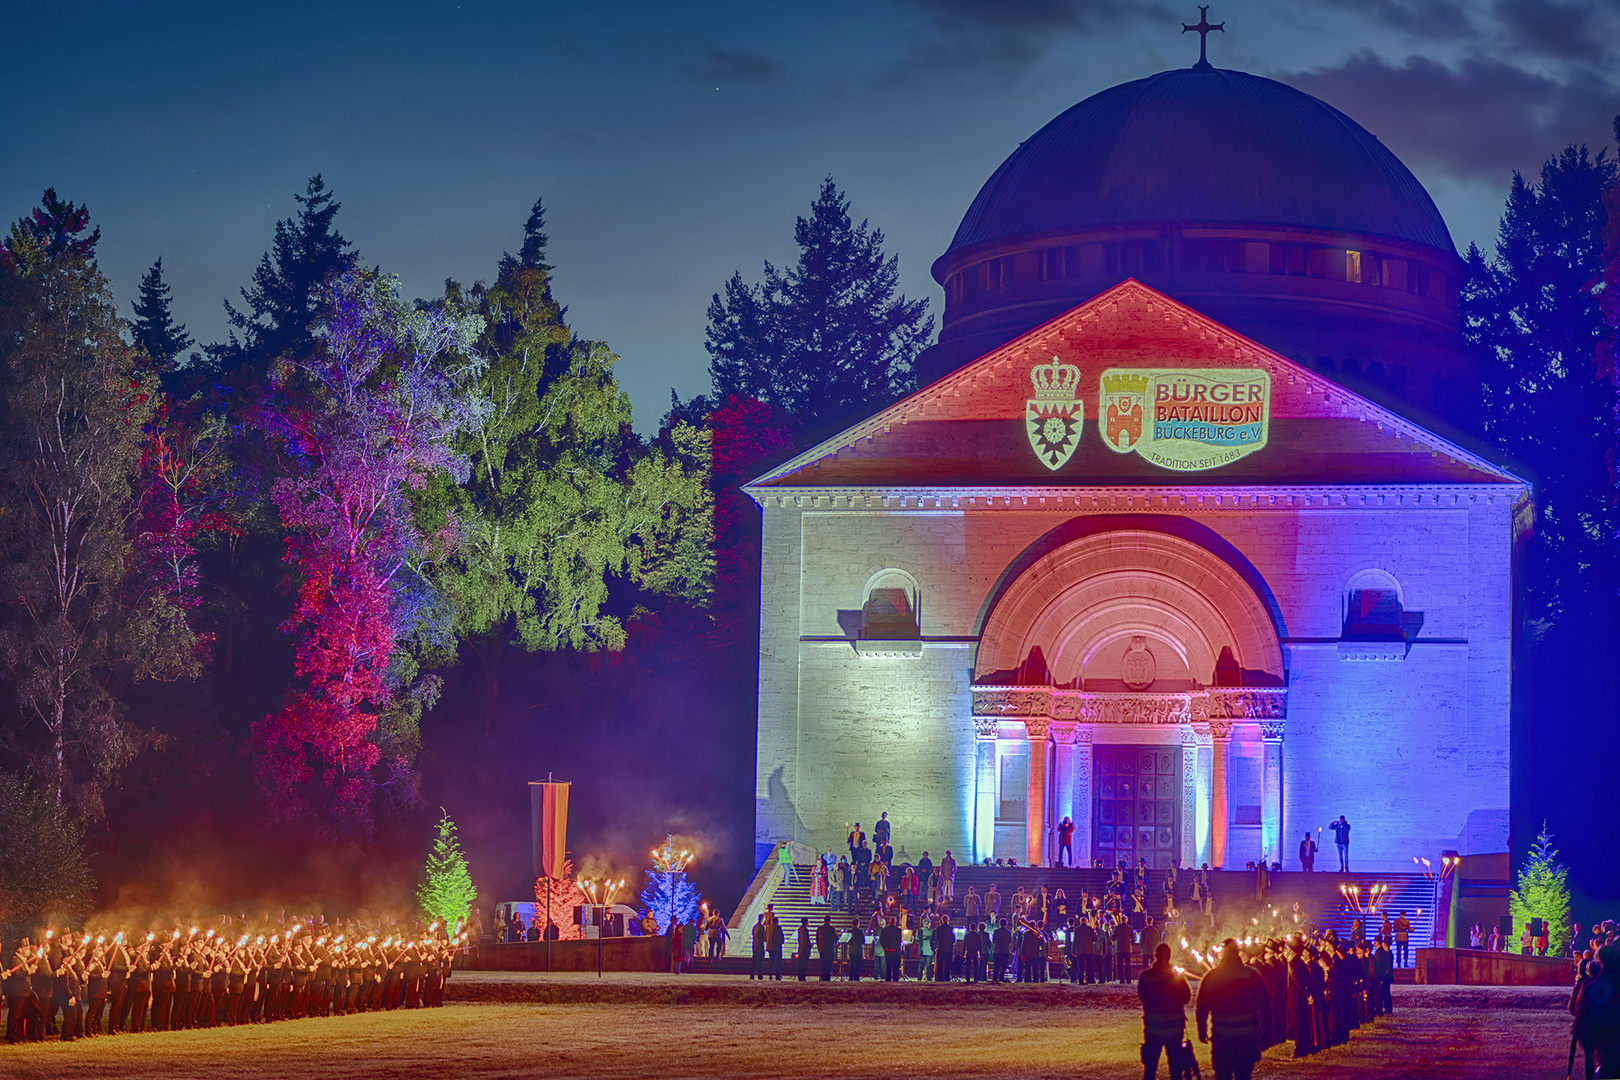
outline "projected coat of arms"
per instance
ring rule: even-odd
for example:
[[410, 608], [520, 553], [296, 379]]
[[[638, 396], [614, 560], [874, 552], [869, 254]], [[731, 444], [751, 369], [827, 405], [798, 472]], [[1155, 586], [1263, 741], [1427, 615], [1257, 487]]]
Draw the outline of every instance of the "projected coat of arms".
[[1079, 442], [1083, 418], [1083, 404], [1078, 395], [1081, 373], [1077, 366], [1063, 364], [1055, 355], [1050, 364], [1038, 364], [1029, 372], [1035, 396], [1026, 402], [1026, 426], [1029, 442], [1036, 455], [1049, 470], [1057, 470], [1069, 460]]
[[1163, 468], [1178, 471], [1202, 471], [1226, 465], [1265, 447], [1269, 437], [1270, 374], [1260, 369], [1108, 369], [1100, 375], [1099, 422], [1106, 445], [1117, 453], [1134, 453]]

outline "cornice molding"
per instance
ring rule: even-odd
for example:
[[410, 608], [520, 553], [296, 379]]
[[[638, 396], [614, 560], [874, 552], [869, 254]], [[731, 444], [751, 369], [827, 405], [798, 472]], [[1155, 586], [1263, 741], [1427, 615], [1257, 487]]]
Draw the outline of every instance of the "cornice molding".
[[930, 513], [951, 513], [997, 511], [1072, 513], [1080, 512], [1199, 513], [1244, 511], [1257, 512], [1327, 510], [1462, 509], [1481, 503], [1515, 506], [1529, 493], [1526, 486], [1518, 483], [1440, 484], [1257, 485], [1009, 486], [909, 486], [747, 487], [743, 488], [761, 507], [792, 507], [820, 511], [904, 511]]

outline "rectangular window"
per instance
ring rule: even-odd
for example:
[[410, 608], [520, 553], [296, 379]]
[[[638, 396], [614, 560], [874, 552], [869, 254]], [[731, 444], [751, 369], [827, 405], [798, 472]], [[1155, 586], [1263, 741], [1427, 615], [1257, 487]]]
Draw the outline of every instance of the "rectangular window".
[[1264, 242], [1245, 242], [1243, 246], [1244, 256], [1244, 271], [1248, 273], [1269, 273], [1271, 254], [1271, 244]]
[[1383, 286], [1405, 292], [1408, 287], [1407, 262], [1402, 259], [1385, 259], [1382, 264]]
[[1362, 279], [1361, 252], [1348, 249], [1345, 254], [1345, 280], [1349, 282], [1360, 283]]
[[1000, 758], [1000, 777], [998, 819], [1005, 821], [1024, 821], [1027, 811], [1029, 757], [1021, 753]]
[[1306, 248], [1301, 245], [1288, 245], [1286, 255], [1286, 274], [1294, 276], [1304, 276], [1306, 272]]
[[1041, 275], [1043, 281], [1062, 280], [1066, 275], [1066, 248], [1052, 248], [1042, 250], [1042, 260]]

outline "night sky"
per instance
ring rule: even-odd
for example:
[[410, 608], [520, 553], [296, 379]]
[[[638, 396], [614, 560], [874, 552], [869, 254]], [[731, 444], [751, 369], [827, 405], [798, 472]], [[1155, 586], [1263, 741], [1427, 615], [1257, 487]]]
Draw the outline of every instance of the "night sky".
[[[88, 206], [105, 233], [99, 252], [126, 312], [141, 272], [160, 254], [176, 295], [176, 313], [202, 342], [224, 336], [223, 298], [237, 295], [310, 174], [321, 171], [344, 205], [338, 225], [366, 259], [402, 276], [408, 295], [435, 294], [444, 278], [488, 279], [502, 250], [516, 250], [529, 205], [542, 194], [548, 206], [558, 293], [577, 332], [607, 341], [624, 357], [619, 373], [646, 430], [666, 408], [671, 386], [684, 396], [706, 390], [705, 305], [734, 269], [756, 279], [762, 260], [792, 261], [791, 225], [829, 172], [849, 192], [855, 213], [885, 230], [908, 294], [940, 300], [929, 270], [979, 186], [1018, 143], [1072, 103], [1111, 85], [1196, 61], [1195, 6], [1112, 0], [838, 0], [818, 4], [597, 2], [593, 3], [12, 3], [0, 6], [0, 38], [8, 42], [0, 76], [0, 217], [24, 215], [47, 185]], [[1212, 7], [1211, 61], [1286, 81], [1346, 111], [1397, 152], [1434, 195], [1459, 245], [1491, 243], [1513, 169], [1530, 171], [1571, 140], [1606, 146], [1620, 88], [1620, 5], [1600, 0], [1247, 0]]]

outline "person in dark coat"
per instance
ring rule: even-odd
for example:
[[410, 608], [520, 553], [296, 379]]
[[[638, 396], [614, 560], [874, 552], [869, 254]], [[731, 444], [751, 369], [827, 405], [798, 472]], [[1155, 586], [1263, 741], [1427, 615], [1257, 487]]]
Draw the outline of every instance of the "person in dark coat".
[[1127, 921], [1120, 919], [1114, 927], [1115, 961], [1116, 967], [1115, 978], [1118, 983], [1128, 983], [1130, 979], [1130, 966], [1131, 952], [1135, 943], [1133, 930]]
[[802, 917], [798, 928], [797, 951], [795, 959], [796, 974], [798, 981], [806, 981], [807, 977], [811, 950], [811, 932], [807, 917]]
[[1006, 981], [1006, 974], [1012, 951], [1012, 933], [1009, 925], [1004, 922], [998, 925], [992, 936], [993, 956], [993, 970], [991, 982], [1001, 983]]
[[858, 918], [851, 920], [851, 929], [848, 950], [848, 981], [860, 981], [866, 939], [864, 930]]
[[963, 939], [963, 973], [965, 981], [971, 983], [983, 981], [983, 958], [985, 950], [985, 943], [981, 925], [970, 922]]
[[1315, 1029], [1310, 997], [1310, 982], [1303, 938], [1295, 937], [1288, 955], [1287, 972], [1287, 1004], [1286, 1013], [1287, 1033], [1294, 1043], [1294, 1057], [1301, 1058], [1315, 1052]]
[[877, 947], [881, 949], [884, 955], [883, 976], [884, 981], [899, 981], [901, 976], [903, 935], [896, 918], [890, 917], [878, 932]]
[[935, 927], [933, 937], [936, 973], [935, 980], [941, 982], [951, 982], [956, 942], [955, 930], [948, 915], [942, 917], [939, 925]]
[[[1262, 1047], [1269, 1041], [1271, 1017], [1270, 1001], [1262, 977], [1243, 964], [1235, 939], [1223, 942], [1220, 961], [1202, 980], [1196, 1000], [1196, 1019], [1200, 1042], [1212, 1042], [1212, 1061], [1216, 1080], [1250, 1080], [1254, 1064], [1260, 1060]], [[1211, 1017], [1213, 1021], [1213, 1032], [1208, 1031]]]
[[1582, 987], [1574, 1008], [1574, 1035], [1594, 1065], [1596, 1077], [1620, 1077], [1620, 946], [1610, 944], [1598, 948], [1597, 960], [1601, 970]]
[[839, 936], [832, 924], [830, 915], [826, 915], [822, 925], [817, 928], [815, 937], [817, 954], [820, 962], [820, 981], [831, 981]]
[[1330, 1015], [1329, 1045], [1341, 1045], [1348, 1042], [1351, 1030], [1357, 1025], [1356, 982], [1356, 965], [1346, 951], [1342, 949], [1335, 952], [1328, 970], [1328, 986]]
[[758, 979], [766, 978], [765, 950], [767, 935], [762, 914], [752, 929], [752, 948], [749, 980]]
[[1144, 1069], [1144, 1080], [1155, 1080], [1161, 1050], [1169, 1063], [1172, 1080], [1177, 1076], [1176, 1057], [1184, 1039], [1186, 1018], [1185, 1007], [1191, 999], [1191, 991], [1187, 980], [1170, 966], [1171, 947], [1160, 942], [1155, 948], [1152, 964], [1143, 971], [1138, 980], [1138, 994], [1143, 1007], [1144, 1039], [1141, 1056]]
[[1096, 931], [1088, 918], [1082, 916], [1078, 920], [1072, 935], [1074, 952], [1078, 969], [1079, 981], [1090, 984], [1097, 981], [1094, 959], [1096, 940]]

